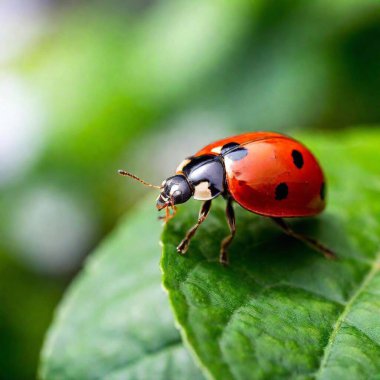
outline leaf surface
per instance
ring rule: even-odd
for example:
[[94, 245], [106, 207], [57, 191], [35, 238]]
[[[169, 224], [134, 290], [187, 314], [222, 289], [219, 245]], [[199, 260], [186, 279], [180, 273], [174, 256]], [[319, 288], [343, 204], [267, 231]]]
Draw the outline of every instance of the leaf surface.
[[162, 262], [164, 286], [168, 289], [171, 304], [182, 333], [210, 378], [219, 379], [306, 379], [333, 380], [378, 378], [380, 371], [380, 172], [379, 160], [380, 132], [362, 128], [324, 137], [298, 136], [318, 157], [327, 174], [329, 189], [328, 209], [320, 217], [292, 220], [291, 224], [295, 230], [317, 238], [336, 252], [340, 260], [329, 261], [303, 244], [286, 236], [268, 219], [254, 215], [235, 205], [237, 213], [237, 235], [231, 247], [229, 268], [218, 264], [219, 243], [227, 233], [223, 201], [214, 202], [210, 215], [193, 240], [187, 255], [183, 257], [177, 254], [176, 247], [186, 231], [198, 219], [195, 203], [182, 206], [176, 217], [169, 223], [163, 235], [163, 255]]
[[159, 256], [160, 249], [158, 244], [161, 225], [150, 199], [144, 206], [139, 208], [132, 217], [128, 217], [119, 227], [96, 251], [87, 263], [83, 271], [74, 282], [59, 308], [45, 343], [41, 358], [40, 377], [47, 380], [63, 379], [67, 380], [104, 379], [113, 379], [133, 380], [152, 378], [161, 380], [180, 379], [202, 379], [203, 377], [184, 348], [178, 332], [175, 328], [166, 296], [160, 285]]

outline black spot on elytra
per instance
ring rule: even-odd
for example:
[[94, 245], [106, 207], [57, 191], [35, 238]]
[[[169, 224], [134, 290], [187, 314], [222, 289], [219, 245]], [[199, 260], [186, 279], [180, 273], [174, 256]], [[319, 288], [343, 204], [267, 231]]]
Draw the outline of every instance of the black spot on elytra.
[[303, 167], [304, 163], [303, 157], [301, 153], [297, 150], [293, 150], [292, 153], [293, 161], [295, 166], [299, 169], [301, 169]]
[[248, 154], [248, 150], [237, 143], [233, 142], [224, 145], [221, 150], [221, 155], [235, 161], [241, 160], [243, 158]]
[[287, 198], [288, 194], [288, 185], [285, 183], [281, 183], [276, 187], [275, 192], [275, 199], [278, 200], [283, 200]]
[[235, 148], [238, 148], [239, 146], [239, 144], [235, 142], [231, 142], [224, 145], [221, 150], [221, 154], [224, 155], [231, 151]]
[[321, 200], [325, 200], [326, 194], [326, 186], [324, 182], [321, 184], [320, 191], [320, 196]]

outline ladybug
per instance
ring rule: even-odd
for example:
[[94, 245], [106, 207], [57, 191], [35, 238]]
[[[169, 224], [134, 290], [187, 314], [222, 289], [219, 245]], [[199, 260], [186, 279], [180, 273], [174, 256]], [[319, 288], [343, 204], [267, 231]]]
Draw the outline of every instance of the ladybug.
[[203, 201], [197, 222], [188, 232], [177, 248], [179, 253], [185, 254], [192, 238], [209, 213], [213, 199], [222, 195], [226, 200], [226, 215], [230, 233], [221, 243], [220, 263], [228, 264], [228, 248], [235, 236], [236, 228], [233, 205], [234, 201], [250, 212], [271, 218], [285, 233], [304, 242], [328, 258], [335, 258], [335, 253], [314, 239], [295, 232], [283, 218], [308, 217], [321, 213], [325, 208], [326, 183], [322, 169], [310, 150], [294, 139], [279, 133], [267, 132], [251, 132], [230, 137], [211, 143], [192, 156], [185, 159], [178, 167], [175, 174], [164, 181], [161, 186], [154, 186], [121, 169], [118, 173], [134, 178], [148, 186], [160, 189], [160, 194], [157, 199], [156, 207], [159, 211], [165, 209], [167, 214], [163, 219], [168, 220], [175, 215], [177, 205], [188, 201], [191, 197]]

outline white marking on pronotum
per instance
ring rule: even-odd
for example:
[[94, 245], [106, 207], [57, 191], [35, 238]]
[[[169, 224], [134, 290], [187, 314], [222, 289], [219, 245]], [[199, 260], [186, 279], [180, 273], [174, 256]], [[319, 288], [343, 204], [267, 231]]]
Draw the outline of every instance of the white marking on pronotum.
[[176, 170], [176, 172], [182, 172], [183, 168], [189, 163], [191, 162], [191, 159], [186, 158], [188, 159], [183, 160], [178, 166]]
[[222, 149], [222, 146], [218, 146], [216, 147], [215, 147], [210, 151], [214, 153], [220, 154]]
[[212, 199], [212, 195], [210, 190], [209, 187], [209, 182], [205, 181], [200, 183], [194, 187], [194, 199], [199, 200], [207, 200]]

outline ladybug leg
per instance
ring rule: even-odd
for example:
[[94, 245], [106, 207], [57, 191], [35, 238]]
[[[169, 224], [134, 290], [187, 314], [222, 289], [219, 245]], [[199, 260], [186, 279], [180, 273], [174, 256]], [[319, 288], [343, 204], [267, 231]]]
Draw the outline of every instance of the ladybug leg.
[[202, 205], [199, 215], [197, 223], [187, 232], [184, 238], [181, 242], [177, 247], [177, 251], [181, 254], [183, 255], [187, 252], [190, 242], [192, 238], [195, 234], [200, 225], [204, 222], [208, 215], [210, 210], [212, 201], [210, 200], [206, 200]]
[[174, 218], [177, 212], [177, 208], [174, 204], [172, 207], [171, 205], [172, 211], [172, 213], [171, 218]]
[[226, 213], [227, 220], [230, 231], [230, 233], [228, 236], [224, 238], [221, 244], [220, 255], [219, 260], [221, 264], [226, 265], [227, 265], [229, 261], [228, 258], [228, 248], [230, 245], [234, 237], [236, 232], [236, 228], [235, 215], [232, 202], [232, 198], [230, 196], [227, 200]]
[[169, 207], [166, 207], [165, 210], [165, 215], [161, 216], [158, 217], [159, 220], [163, 220], [164, 222], [164, 224], [168, 222], [174, 215], [171, 215], [170, 212]]
[[[170, 204], [165, 208], [165, 216], [159, 216], [158, 219], [164, 221], [164, 225], [166, 223], [176, 215], [177, 209], [174, 203], [173, 199], [172, 199]], [[170, 213], [169, 206], [172, 211], [172, 213]]]
[[315, 250], [321, 253], [328, 259], [335, 259], [337, 258], [334, 252], [316, 240], [310, 237], [300, 234], [296, 232], [281, 218], [271, 218], [286, 234], [299, 240], [303, 242], [308, 245]]

